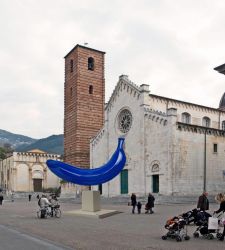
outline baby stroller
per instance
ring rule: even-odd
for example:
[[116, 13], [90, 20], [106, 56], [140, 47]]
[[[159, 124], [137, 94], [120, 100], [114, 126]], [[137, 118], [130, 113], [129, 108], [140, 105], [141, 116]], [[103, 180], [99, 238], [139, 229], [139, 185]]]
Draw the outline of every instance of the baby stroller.
[[177, 216], [179, 217], [174, 217], [168, 220], [167, 221], [165, 227], [168, 231], [167, 234], [162, 236], [162, 239], [165, 240], [168, 238], [176, 239], [177, 242], [182, 241], [182, 239], [187, 240], [191, 239], [190, 238], [187, 234], [187, 229], [186, 222], [182, 216]]
[[185, 213], [184, 213], [181, 215], [185, 220], [187, 224], [188, 225], [192, 223], [193, 223], [195, 224], [197, 220], [197, 215], [199, 211], [199, 210], [195, 208], [196, 209], [193, 209]]
[[201, 235], [205, 238], [208, 239], [220, 238], [222, 234], [220, 232], [219, 225], [217, 229], [209, 229], [209, 223], [208, 225], [209, 217], [213, 217], [211, 215], [203, 211], [199, 211], [197, 217], [196, 225], [198, 226], [194, 233], [193, 234], [194, 237], [197, 238]]

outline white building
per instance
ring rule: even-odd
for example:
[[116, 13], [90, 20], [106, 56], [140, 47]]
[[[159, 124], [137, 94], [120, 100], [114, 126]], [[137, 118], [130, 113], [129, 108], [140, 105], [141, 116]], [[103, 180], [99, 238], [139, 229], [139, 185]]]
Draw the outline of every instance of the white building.
[[26, 152], [13, 152], [13, 155], [1, 161], [0, 162], [0, 186], [5, 189], [9, 191], [20, 192], [40, 192], [44, 189], [51, 188], [57, 188], [60, 186], [60, 182], [59, 178], [50, 171], [46, 164], [47, 159], [60, 160], [60, 155], [53, 154], [49, 154], [40, 150], [36, 149]]
[[103, 127], [90, 144], [91, 164], [91, 168], [95, 168], [107, 162], [117, 146], [117, 138], [121, 136], [125, 137], [125, 150], [127, 158], [127, 163], [121, 174], [114, 179], [100, 187], [93, 187], [93, 189], [101, 188], [103, 196], [111, 196], [135, 192], [140, 195], [144, 195], [151, 192], [167, 195], [198, 195], [205, 189], [212, 194], [225, 190], [225, 112], [223, 111], [225, 106], [225, 96], [222, 97], [219, 109], [204, 106], [154, 95], [150, 93], [148, 85], [141, 85], [140, 87], [131, 82], [126, 75], [121, 75], [119, 80], [105, 109], [105, 122]]

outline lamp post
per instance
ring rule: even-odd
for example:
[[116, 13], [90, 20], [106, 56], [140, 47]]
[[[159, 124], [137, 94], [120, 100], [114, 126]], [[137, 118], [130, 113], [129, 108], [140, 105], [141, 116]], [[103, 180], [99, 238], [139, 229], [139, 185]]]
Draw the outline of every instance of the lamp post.
[[203, 180], [203, 192], [206, 192], [206, 148], [207, 150], [206, 145], [206, 137], [207, 129], [205, 129], [204, 134], [204, 165]]

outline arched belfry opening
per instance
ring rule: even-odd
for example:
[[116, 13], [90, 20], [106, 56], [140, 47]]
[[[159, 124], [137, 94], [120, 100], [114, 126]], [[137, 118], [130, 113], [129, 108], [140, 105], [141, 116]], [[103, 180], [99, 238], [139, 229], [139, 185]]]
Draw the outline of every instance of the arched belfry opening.
[[88, 70], [90, 70], [94, 71], [94, 58], [93, 57], [89, 57], [88, 60]]

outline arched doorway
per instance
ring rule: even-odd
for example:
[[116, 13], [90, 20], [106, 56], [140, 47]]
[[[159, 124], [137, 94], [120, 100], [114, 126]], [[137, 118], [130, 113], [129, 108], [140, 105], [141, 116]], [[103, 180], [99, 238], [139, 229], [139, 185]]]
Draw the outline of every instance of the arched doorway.
[[33, 178], [33, 191], [36, 192], [42, 192], [43, 188], [43, 172], [39, 170], [35, 170], [34, 172], [33, 170], [32, 180]]

